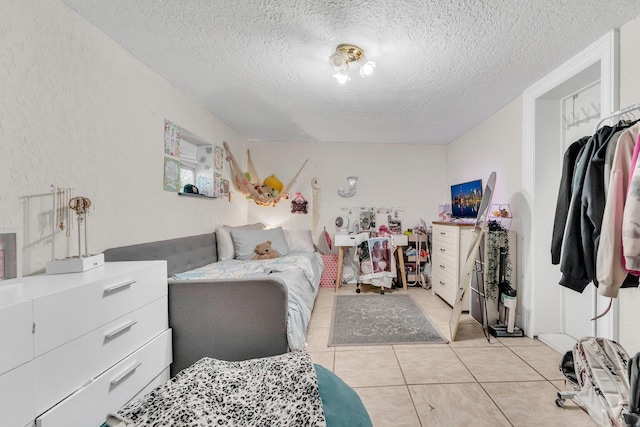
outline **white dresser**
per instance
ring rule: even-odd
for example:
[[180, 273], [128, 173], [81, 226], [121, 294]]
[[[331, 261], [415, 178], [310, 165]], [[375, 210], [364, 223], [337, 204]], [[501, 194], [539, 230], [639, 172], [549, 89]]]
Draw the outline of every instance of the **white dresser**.
[[[166, 261], [144, 261], [111, 263], [82, 273], [31, 276], [23, 278], [22, 293], [31, 312], [31, 360], [20, 366], [28, 366], [23, 375], [32, 389], [26, 402], [31, 401], [32, 408], [31, 422], [35, 418], [37, 426], [101, 426], [108, 412], [114, 411], [141, 393], [166, 381], [169, 377], [168, 368], [171, 362], [171, 332], [168, 327], [167, 282]], [[0, 416], [5, 417], [5, 408], [1, 407]], [[8, 310], [2, 308], [0, 315]]]
[[[450, 305], [454, 305], [461, 275], [466, 260], [468, 247], [470, 242], [471, 234], [474, 225], [472, 224], [441, 222], [433, 222], [432, 231], [432, 288], [434, 293], [438, 295]], [[468, 291], [464, 303], [465, 310], [468, 309]]]
[[0, 348], [0, 424], [13, 427], [31, 426], [35, 417], [34, 403], [35, 385], [33, 354], [33, 336], [32, 331], [33, 319], [32, 302], [27, 296], [23, 286], [19, 283], [0, 285], [0, 335], [1, 339]]

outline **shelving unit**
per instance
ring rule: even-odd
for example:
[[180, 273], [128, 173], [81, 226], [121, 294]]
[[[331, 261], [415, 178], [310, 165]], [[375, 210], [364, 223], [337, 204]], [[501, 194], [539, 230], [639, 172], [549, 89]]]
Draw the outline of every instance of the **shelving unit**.
[[504, 229], [509, 230], [510, 229], [512, 218], [511, 208], [509, 204], [492, 204], [489, 211], [488, 220], [498, 222]]
[[406, 280], [408, 285], [419, 285], [425, 286], [427, 281], [424, 271], [426, 263], [430, 263], [430, 238], [429, 234], [416, 234], [408, 236], [408, 246], [405, 251], [404, 255], [405, 259], [405, 264]]
[[[489, 233], [485, 231], [479, 250], [477, 264], [480, 264], [478, 272], [479, 277], [474, 274], [472, 280], [471, 287], [477, 291], [480, 290], [486, 297], [484, 302], [486, 305], [486, 321], [491, 325], [498, 323], [499, 297], [499, 289], [489, 290], [490, 284], [498, 282], [498, 270], [489, 268], [489, 262], [497, 262], [498, 253], [490, 250], [487, 234]], [[516, 286], [515, 282], [516, 278], [517, 234], [513, 231], [508, 231], [510, 274], [513, 286]], [[484, 314], [481, 305], [479, 301], [480, 297], [477, 292], [472, 292], [472, 299], [470, 307], [470, 315], [477, 321], [482, 324]]]

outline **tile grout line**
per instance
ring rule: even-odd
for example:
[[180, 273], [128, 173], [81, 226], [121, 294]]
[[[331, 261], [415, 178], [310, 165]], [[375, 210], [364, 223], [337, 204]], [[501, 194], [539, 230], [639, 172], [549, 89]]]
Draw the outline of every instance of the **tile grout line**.
[[392, 344], [392, 349], [402, 375], [403, 381], [408, 394], [415, 412], [416, 416], [421, 427], [423, 427], [422, 421], [414, 399], [412, 394], [410, 390], [408, 382], [398, 356], [396, 352], [396, 347]]

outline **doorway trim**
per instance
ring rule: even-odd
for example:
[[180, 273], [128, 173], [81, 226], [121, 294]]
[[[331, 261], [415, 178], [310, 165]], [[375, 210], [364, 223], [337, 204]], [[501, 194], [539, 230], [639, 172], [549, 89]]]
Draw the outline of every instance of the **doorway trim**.
[[[529, 337], [534, 337], [541, 333], [547, 332], [540, 329], [539, 319], [549, 307], [540, 307], [536, 302], [536, 291], [541, 292], [536, 285], [537, 271], [550, 263], [550, 255], [548, 260], [537, 259], [533, 245], [536, 234], [545, 230], [537, 230], [534, 212], [536, 205], [535, 183], [536, 173], [535, 155], [536, 127], [536, 101], [550, 91], [600, 61], [601, 75], [601, 117], [605, 117], [618, 109], [619, 101], [619, 29], [614, 29], [527, 89], [523, 93], [523, 125], [522, 168], [523, 206], [522, 248], [523, 272], [522, 276], [524, 293], [523, 298], [523, 323], [524, 329]], [[614, 300], [613, 306], [601, 335], [609, 336], [618, 339], [618, 301]]]

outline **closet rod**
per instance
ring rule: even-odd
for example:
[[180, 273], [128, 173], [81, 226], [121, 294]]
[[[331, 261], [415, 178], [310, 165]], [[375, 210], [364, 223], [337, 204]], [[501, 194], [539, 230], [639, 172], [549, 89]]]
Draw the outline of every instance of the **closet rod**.
[[640, 108], [640, 103], [639, 103], [629, 106], [617, 111], [606, 117], [602, 118], [601, 119], [596, 125], [594, 131], [594, 133], [596, 133], [600, 127], [605, 121], [610, 119], [627, 113], [634, 110], [639, 110]]

